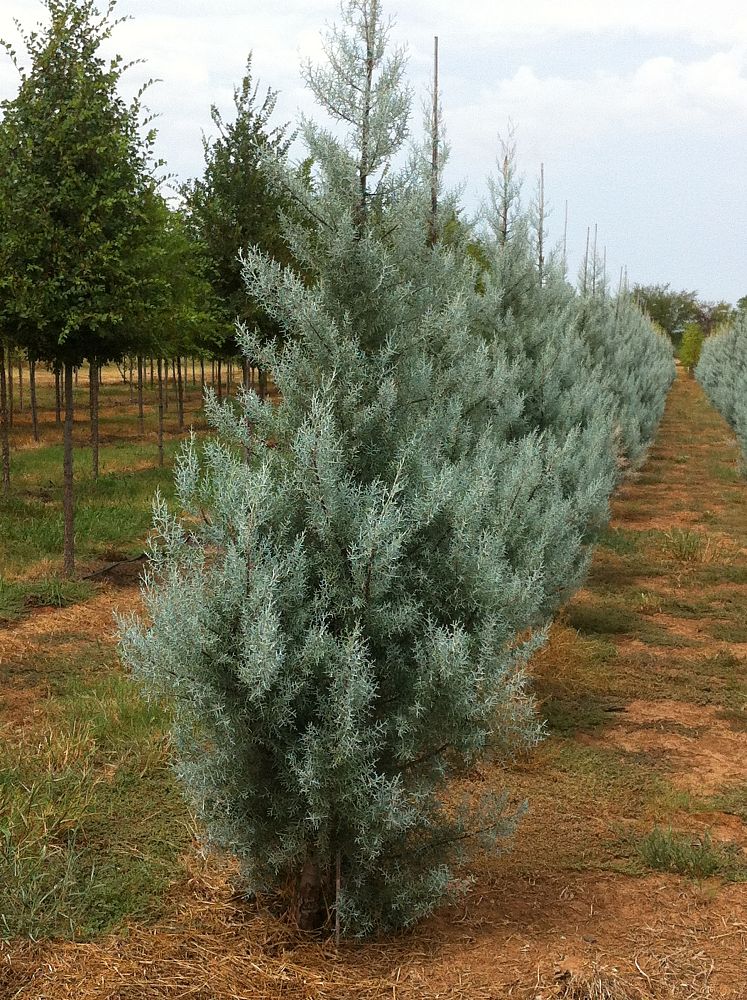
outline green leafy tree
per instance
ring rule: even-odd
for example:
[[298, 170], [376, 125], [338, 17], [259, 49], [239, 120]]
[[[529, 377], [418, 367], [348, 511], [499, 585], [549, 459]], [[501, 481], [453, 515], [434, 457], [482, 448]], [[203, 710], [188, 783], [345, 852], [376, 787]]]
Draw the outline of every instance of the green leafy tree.
[[[257, 329], [261, 343], [273, 340], [280, 333], [277, 324], [246, 291], [239, 258], [240, 251], [257, 245], [283, 264], [291, 263], [291, 254], [281, 232], [280, 212], [289, 208], [287, 199], [273, 182], [264, 164], [268, 154], [283, 160], [291, 142], [286, 126], [272, 126], [270, 121], [276, 105], [277, 94], [269, 89], [260, 103], [257, 88], [252, 79], [250, 54], [244, 78], [234, 92], [235, 119], [226, 122], [217, 107], [211, 106], [211, 117], [218, 134], [214, 140], [204, 139], [205, 170], [201, 178], [192, 181], [183, 187], [185, 215], [194, 236], [201, 243], [208, 266], [208, 276], [221, 307], [222, 321], [221, 342], [213, 345], [217, 352], [229, 357], [241, 354], [235, 338], [236, 321], [250, 329]], [[260, 370], [261, 394], [265, 393], [265, 372]]]
[[668, 284], [654, 284], [652, 285], [634, 285], [632, 292], [633, 296], [645, 313], [665, 331], [675, 345], [679, 345], [685, 326], [690, 322], [700, 321], [700, 308], [696, 291], [673, 291]]
[[100, 50], [119, 22], [113, 18], [114, 1], [100, 13], [94, 0], [44, 0], [49, 22], [41, 29], [21, 34], [29, 59], [28, 70], [21, 65], [12, 46], [4, 44], [20, 75], [20, 89], [15, 99], [3, 102], [0, 197], [5, 216], [0, 239], [0, 275], [5, 287], [6, 319], [32, 355], [52, 362], [63, 368], [65, 409], [64, 456], [65, 572], [74, 571], [73, 468], [72, 428], [73, 412], [73, 370], [85, 357], [95, 363], [126, 353], [127, 319], [132, 315], [139, 293], [134, 261], [147, 233], [146, 195], [152, 185], [149, 170], [153, 133], [141, 138], [139, 100], [128, 105], [116, 91], [125, 66], [120, 55], [108, 61]]
[[727, 302], [722, 300], [717, 302], [698, 302], [698, 323], [705, 336], [709, 336], [720, 327], [729, 325], [735, 316], [735, 309]]
[[704, 339], [704, 332], [702, 327], [697, 323], [689, 323], [685, 328], [679, 353], [679, 357], [683, 367], [687, 370], [688, 374], [692, 375], [699, 360]]

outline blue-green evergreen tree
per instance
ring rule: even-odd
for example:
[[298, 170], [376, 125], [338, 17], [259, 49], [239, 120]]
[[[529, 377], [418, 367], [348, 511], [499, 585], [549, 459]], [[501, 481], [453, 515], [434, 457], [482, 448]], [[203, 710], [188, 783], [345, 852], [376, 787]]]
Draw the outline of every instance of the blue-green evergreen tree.
[[695, 373], [697, 378], [711, 401], [737, 435], [746, 467], [747, 463], [747, 315], [742, 311], [730, 327], [705, 339]]
[[178, 513], [156, 504], [152, 564], [144, 589], [147, 618], [121, 621], [121, 654], [150, 689], [173, 700], [176, 767], [210, 842], [237, 855], [250, 891], [288, 893], [300, 926], [317, 927], [331, 912], [347, 934], [407, 926], [461, 888], [456, 863], [470, 846], [499, 850], [518, 817], [504, 792], [461, 800], [450, 782], [487, 752], [503, 758], [537, 740], [540, 730], [526, 686], [525, 661], [543, 640], [543, 626], [585, 558], [585, 542], [565, 452], [579, 447], [571, 432], [562, 440], [540, 430], [524, 417], [524, 365], [478, 329], [477, 269], [463, 247], [429, 240], [426, 222], [430, 193], [394, 162], [407, 137], [410, 105], [401, 50], [386, 55], [388, 27], [377, 0], [344, 0], [342, 25], [327, 36], [328, 68], [307, 67], [308, 85], [346, 134], [306, 121], [301, 130], [315, 167], [312, 185], [304, 185], [277, 160], [266, 164], [295, 206], [285, 237], [307, 280], [253, 247], [244, 253], [247, 289], [285, 333], [283, 344], [273, 349], [245, 332], [245, 349], [271, 372], [282, 398], [277, 407], [244, 391], [239, 412], [208, 395], [207, 410], [220, 435], [201, 450], [190, 444], [177, 466]]

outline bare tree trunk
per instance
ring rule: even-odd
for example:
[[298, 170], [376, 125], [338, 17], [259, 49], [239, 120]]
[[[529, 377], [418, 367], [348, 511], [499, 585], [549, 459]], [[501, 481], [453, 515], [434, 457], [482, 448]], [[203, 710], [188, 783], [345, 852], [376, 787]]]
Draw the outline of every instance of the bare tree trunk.
[[222, 401], [222, 360], [219, 356], [217, 363], [217, 398], [219, 402]]
[[204, 359], [201, 355], [200, 360], [200, 368], [201, 388], [204, 392], [205, 384], [205, 370]]
[[61, 375], [60, 368], [55, 364], [54, 375], [55, 373], [55, 415], [57, 424], [61, 423]]
[[134, 390], [135, 392], [133, 369], [134, 371], [134, 360], [132, 356], [129, 356], [129, 399], [131, 406], [134, 402]]
[[215, 359], [211, 359], [211, 385], [215, 386]]
[[2, 458], [2, 482], [3, 494], [8, 496], [10, 488], [10, 462], [9, 429], [5, 353], [5, 345], [0, 340], [0, 447]]
[[30, 359], [29, 364], [29, 385], [33, 435], [35, 441], [39, 442], [38, 418], [36, 388], [36, 359]]
[[537, 247], [538, 257], [537, 261], [538, 267], [539, 284], [541, 289], [543, 287], [545, 274], [545, 232], [544, 228], [545, 222], [545, 186], [544, 163], [541, 163], [538, 197], [538, 208]]
[[267, 395], [267, 373], [263, 368], [259, 368], [258, 372], [259, 376], [259, 395], [262, 400], [266, 399]]
[[64, 552], [63, 556], [64, 572], [67, 577], [72, 577], [75, 570], [74, 524], [73, 465], [73, 367], [72, 362], [66, 361], [64, 365], [64, 395], [65, 407], [63, 463], [64, 479], [63, 497], [64, 519]]
[[439, 57], [438, 36], [434, 36], [434, 68], [432, 106], [431, 135], [431, 208], [429, 224], [429, 242], [434, 247], [438, 239], [438, 205], [439, 183], [439, 145], [440, 137], [439, 108]]
[[159, 356], [157, 361], [158, 399], [158, 445], [159, 467], [164, 467], [164, 462], [163, 434], [164, 430], [164, 390], [162, 364], [162, 360]]
[[19, 412], [23, 412], [23, 375], [22, 360], [19, 355], [18, 366], [18, 374], [19, 396]]
[[12, 352], [9, 346], [8, 351], [7, 377], [8, 413], [8, 425], [11, 430], [14, 424], [14, 386], [13, 369]]
[[322, 874], [318, 863], [310, 859], [307, 859], [299, 876], [295, 887], [293, 911], [297, 926], [303, 930], [316, 930], [323, 926], [326, 918], [326, 909], [324, 901], [324, 888]]
[[153, 387], [154, 383], [154, 362], [153, 357], [150, 357], [150, 386]]
[[193, 354], [191, 358], [192, 380], [192, 387], [196, 386], [196, 376], [195, 359]]
[[144, 415], [143, 392], [144, 359], [139, 354], [137, 359], [138, 375], [137, 391], [138, 413], [138, 417], [139, 435], [144, 436]]
[[243, 357], [241, 362], [242, 372], [242, 384], [245, 390], [249, 391], [250, 385], [250, 366], [247, 358]]
[[177, 356], [176, 364], [177, 370], [177, 405], [178, 427], [181, 432], [184, 427], [184, 403], [183, 384], [182, 361], [181, 356]]
[[99, 398], [99, 365], [96, 360], [89, 360], [90, 418], [90, 434], [92, 450], [92, 473], [95, 480], [99, 478], [99, 429], [98, 420]]

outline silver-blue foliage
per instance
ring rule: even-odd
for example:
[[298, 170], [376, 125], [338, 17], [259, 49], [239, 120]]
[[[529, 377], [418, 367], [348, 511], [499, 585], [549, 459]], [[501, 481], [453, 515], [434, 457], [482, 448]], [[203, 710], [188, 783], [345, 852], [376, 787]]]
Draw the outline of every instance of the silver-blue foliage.
[[705, 340], [695, 374], [710, 400], [726, 420], [737, 436], [745, 463], [747, 463], [747, 316], [743, 314], [727, 330], [714, 334]]
[[455, 864], [470, 845], [499, 850], [523, 808], [501, 790], [482, 796], [458, 792], [457, 778], [488, 753], [502, 760], [534, 743], [541, 734], [524, 670], [555, 608], [582, 580], [594, 531], [604, 520], [620, 453], [634, 461], [658, 419], [667, 381], [657, 354], [656, 398], [643, 370], [655, 354], [641, 318], [624, 303], [581, 303], [554, 278], [523, 311], [502, 308], [500, 279], [492, 276], [485, 289], [462, 243], [430, 245], [425, 233], [429, 193], [415, 169], [395, 170], [392, 159], [406, 135], [409, 108], [401, 53], [385, 58], [386, 29], [376, 0], [345, 0], [343, 25], [327, 41], [334, 72], [306, 70], [316, 96], [351, 128], [343, 139], [308, 121], [302, 131], [315, 167], [310, 189], [276, 165], [276, 176], [298, 205], [286, 231], [303, 278], [248, 247], [243, 256], [247, 288], [288, 334], [279, 349], [263, 349], [244, 331], [247, 353], [262, 359], [281, 395], [276, 406], [244, 391], [238, 404], [207, 398], [207, 415], [218, 434], [201, 448], [191, 440], [176, 465], [178, 512], [157, 499], [150, 565], [143, 588], [146, 614], [120, 620], [121, 654], [153, 694], [167, 696], [174, 707], [175, 764], [209, 842], [236, 854], [251, 892], [288, 892], [305, 927], [320, 923], [325, 900], [348, 934], [409, 925], [461, 887]]

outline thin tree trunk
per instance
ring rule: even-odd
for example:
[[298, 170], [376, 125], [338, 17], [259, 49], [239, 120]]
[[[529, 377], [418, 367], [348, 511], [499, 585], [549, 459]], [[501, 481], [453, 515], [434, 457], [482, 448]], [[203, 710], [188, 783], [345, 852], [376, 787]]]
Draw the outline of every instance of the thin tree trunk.
[[184, 427], [184, 405], [183, 384], [182, 361], [181, 356], [177, 356], [176, 364], [177, 370], [177, 405], [178, 427], [181, 432]]
[[266, 399], [267, 395], [267, 373], [263, 368], [259, 368], [259, 395], [262, 400]]
[[218, 357], [217, 366], [217, 398], [219, 402], [222, 401], [222, 359]]
[[163, 436], [164, 426], [164, 390], [162, 364], [162, 360], [159, 356], [157, 360], [158, 401], [158, 445], [159, 467], [164, 467], [164, 462]]
[[134, 369], [134, 361], [132, 356], [129, 356], [129, 375], [130, 401], [131, 406], [134, 402], [134, 393], [135, 389], [134, 382], [134, 377], [133, 373]]
[[194, 355], [191, 358], [192, 380], [192, 387], [196, 386], [196, 373], [195, 360]]
[[201, 355], [200, 360], [200, 368], [201, 388], [204, 392], [205, 384], [205, 370], [204, 359]]
[[154, 383], [154, 361], [153, 357], [150, 357], [150, 386], [153, 387]]
[[99, 478], [99, 429], [98, 420], [99, 398], [99, 381], [98, 377], [100, 366], [95, 360], [90, 360], [89, 365], [90, 412], [90, 421], [92, 456], [92, 473], [95, 480]]
[[138, 371], [137, 396], [138, 408], [138, 415], [139, 435], [144, 436], [144, 414], [143, 391], [143, 378], [144, 360], [142, 356], [138, 355], [137, 361]]
[[55, 378], [55, 421], [58, 425], [61, 421], [61, 386], [60, 382], [61, 374], [59, 369], [56, 365], [54, 370]]
[[32, 421], [33, 436], [35, 441], [39, 442], [38, 418], [36, 388], [36, 360], [31, 359], [29, 363], [29, 379], [30, 401]]
[[13, 370], [12, 353], [9, 346], [8, 351], [7, 376], [8, 413], [8, 425], [11, 430], [14, 424], [14, 385]]
[[63, 499], [64, 517], [64, 572], [67, 577], [72, 577], [75, 570], [74, 528], [73, 462], [73, 364], [67, 360], [64, 365], [64, 395], [65, 407], [63, 463], [64, 479]]
[[18, 374], [19, 396], [19, 412], [23, 412], [23, 374], [22, 361], [19, 356], [18, 367]]
[[250, 368], [248, 359], [244, 357], [241, 362], [242, 372], [242, 384], [244, 389], [248, 391], [250, 387]]
[[0, 447], [2, 458], [2, 482], [3, 494], [8, 496], [10, 488], [10, 459], [9, 436], [9, 424], [8, 415], [5, 352], [5, 345], [0, 341]]
[[439, 44], [437, 35], [434, 39], [434, 69], [432, 103], [431, 138], [431, 206], [429, 226], [429, 242], [434, 247], [438, 240], [438, 205], [439, 183], [439, 143], [440, 137], [439, 108]]
[[211, 385], [215, 386], [215, 359], [211, 359]]

